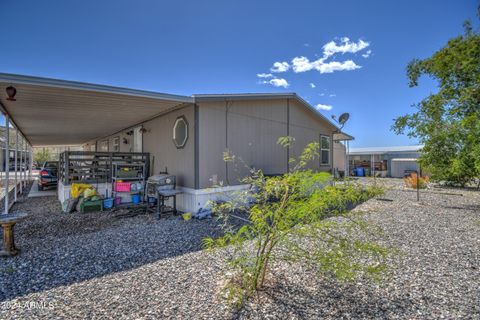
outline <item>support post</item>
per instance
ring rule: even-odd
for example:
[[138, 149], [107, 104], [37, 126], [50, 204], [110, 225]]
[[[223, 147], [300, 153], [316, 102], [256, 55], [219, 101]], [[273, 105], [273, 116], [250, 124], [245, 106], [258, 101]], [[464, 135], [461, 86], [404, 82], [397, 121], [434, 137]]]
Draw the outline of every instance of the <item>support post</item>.
[[375, 156], [373, 153], [370, 157], [370, 168], [372, 175], [372, 177], [376, 178], [375, 177]]
[[23, 177], [23, 167], [24, 169], [23, 162], [23, 137], [20, 137], [20, 142], [21, 140], [20, 147], [20, 194], [23, 194], [23, 182], [24, 184]]
[[18, 136], [18, 131], [17, 127], [15, 131], [16, 133], [15, 140], [15, 144], [14, 163], [14, 184], [15, 182], [14, 189], [14, 202], [18, 201], [17, 200], [18, 186], [18, 180], [17, 176], [18, 166], [18, 142], [19, 141]]
[[4, 190], [4, 214], [8, 214], [9, 212], [9, 173], [10, 159], [9, 136], [9, 126], [10, 124], [8, 115], [5, 115], [5, 128], [6, 126], [5, 133], [5, 169]]
[[347, 139], [346, 152], [347, 157], [346, 166], [346, 176], [350, 176], [350, 165], [349, 160], [350, 162], [349, 147], [349, 142]]
[[28, 147], [26, 139], [24, 139], [24, 172], [24, 188], [26, 188], [28, 183], [27, 180], [27, 161], [27, 147]]
[[33, 163], [32, 154], [32, 146], [30, 145], [28, 146], [29, 156], [29, 179], [27, 180], [31, 181], [32, 179], [32, 167]]
[[416, 188], [417, 198], [417, 202], [421, 201], [420, 200], [419, 185], [419, 180], [420, 170], [415, 171], [417, 172], [416, 179]]
[[345, 180], [348, 176], [348, 159], [347, 146], [348, 140], [344, 140], [345, 155], [344, 160], [344, 178]]

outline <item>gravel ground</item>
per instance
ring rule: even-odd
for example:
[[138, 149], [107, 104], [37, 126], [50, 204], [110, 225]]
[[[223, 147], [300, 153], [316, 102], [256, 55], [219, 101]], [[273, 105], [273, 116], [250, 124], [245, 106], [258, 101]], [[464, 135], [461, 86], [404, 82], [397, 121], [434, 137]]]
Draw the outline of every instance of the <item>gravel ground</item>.
[[23, 253], [12, 259], [0, 260], [0, 318], [142, 318], [147, 319], [170, 318], [216, 319], [225, 318], [257, 319], [264, 318], [346, 318], [453, 319], [462, 318], [480, 319], [480, 193], [466, 190], [430, 190], [421, 194], [421, 203], [416, 203], [416, 193], [402, 190], [401, 182], [382, 179], [392, 188], [380, 199], [373, 199], [353, 209], [384, 230], [383, 244], [398, 249], [399, 253], [392, 261], [389, 274], [385, 280], [376, 284], [369, 281], [342, 283], [316, 276], [313, 272], [298, 266], [279, 265], [275, 267], [276, 280], [269, 283], [265, 291], [238, 313], [232, 313], [218, 296], [219, 283], [222, 279], [222, 253], [213, 255], [200, 250], [200, 241], [204, 236], [220, 234], [214, 220], [184, 222], [174, 218], [157, 221], [151, 216], [125, 217], [124, 213], [61, 214], [59, 205], [52, 199], [29, 199], [13, 209], [32, 213], [32, 218], [17, 227], [17, 242]]

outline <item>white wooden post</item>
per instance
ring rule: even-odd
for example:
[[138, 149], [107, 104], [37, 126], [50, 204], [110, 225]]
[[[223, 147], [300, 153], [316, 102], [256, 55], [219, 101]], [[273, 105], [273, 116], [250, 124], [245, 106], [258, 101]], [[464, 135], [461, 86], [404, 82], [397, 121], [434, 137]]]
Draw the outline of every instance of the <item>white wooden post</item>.
[[15, 131], [16, 133], [15, 149], [14, 160], [14, 171], [15, 169], [14, 175], [14, 179], [15, 183], [14, 188], [14, 202], [16, 202], [17, 201], [18, 185], [17, 173], [18, 169], [17, 163], [18, 163], [17, 159], [18, 155], [18, 131], [17, 127]]
[[4, 190], [4, 214], [8, 214], [9, 212], [9, 167], [10, 163], [9, 158], [10, 153], [9, 142], [9, 116], [5, 114], [5, 128], [6, 126], [5, 133], [5, 162], [4, 160], [5, 165], [5, 169]]
[[349, 150], [349, 142], [347, 139], [346, 144], [346, 159], [347, 157], [346, 166], [346, 176], [349, 176], [350, 175], [349, 170], [350, 169], [349, 164], [350, 159]]
[[375, 167], [374, 156], [376, 155], [372, 154], [371, 157], [371, 169], [372, 177], [375, 177]]
[[23, 161], [23, 137], [20, 137], [20, 142], [21, 140], [20, 147], [20, 194], [23, 194]]
[[32, 146], [30, 145], [28, 146], [29, 150], [29, 179], [27, 180], [31, 181], [33, 176], [32, 175], [32, 167], [33, 163], [32, 154], [33, 153], [32, 150]]
[[24, 154], [24, 166], [25, 164], [24, 171], [24, 188], [28, 187], [27, 186], [27, 153], [27, 142], [25, 138], [24, 141], [24, 146], [23, 150]]

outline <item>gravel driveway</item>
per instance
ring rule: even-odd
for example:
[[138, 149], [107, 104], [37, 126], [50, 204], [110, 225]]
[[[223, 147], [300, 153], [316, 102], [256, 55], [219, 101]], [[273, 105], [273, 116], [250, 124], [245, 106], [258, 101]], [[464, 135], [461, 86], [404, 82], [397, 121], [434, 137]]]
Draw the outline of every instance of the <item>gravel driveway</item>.
[[200, 241], [204, 236], [220, 234], [214, 220], [184, 222], [175, 218], [158, 221], [152, 217], [143, 215], [128, 218], [121, 214], [92, 213], [67, 215], [59, 213], [60, 208], [54, 199], [29, 199], [13, 208], [20, 211], [29, 210], [33, 215], [29, 221], [18, 226], [17, 243], [24, 251], [13, 259], [0, 260], [0, 318], [142, 318], [147, 319], [170, 318], [204, 319], [239, 318], [243, 319], [276, 318], [400, 318], [433, 319], [442, 318], [480, 319], [480, 192], [441, 190], [422, 194], [420, 203], [415, 202], [416, 194], [396, 188], [388, 191], [381, 199], [373, 199], [353, 209], [364, 214], [364, 218], [382, 227], [385, 233], [383, 244], [397, 248], [400, 253], [392, 261], [389, 276], [379, 285], [368, 281], [340, 283], [317, 276], [310, 271], [297, 266], [280, 265], [275, 269], [278, 281], [272, 282], [264, 292], [239, 313], [232, 313], [218, 296], [219, 283], [222, 279], [222, 254], [218, 253], [214, 255], [201, 251]]

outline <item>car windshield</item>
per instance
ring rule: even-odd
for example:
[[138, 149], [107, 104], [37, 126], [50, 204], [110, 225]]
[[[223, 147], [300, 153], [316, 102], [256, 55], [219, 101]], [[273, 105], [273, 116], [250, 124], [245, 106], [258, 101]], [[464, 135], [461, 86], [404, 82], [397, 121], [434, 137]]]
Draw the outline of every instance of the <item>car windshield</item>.
[[57, 168], [57, 162], [45, 162], [44, 167], [45, 168]]

